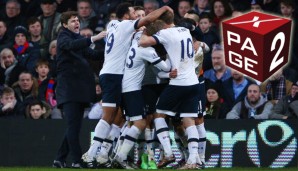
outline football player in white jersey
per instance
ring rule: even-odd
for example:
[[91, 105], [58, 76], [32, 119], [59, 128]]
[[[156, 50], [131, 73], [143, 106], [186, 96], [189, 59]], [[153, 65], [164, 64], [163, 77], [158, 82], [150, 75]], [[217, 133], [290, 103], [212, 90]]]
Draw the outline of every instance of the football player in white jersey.
[[[108, 24], [107, 29], [108, 34], [105, 49], [105, 59], [103, 67], [100, 73], [100, 85], [102, 89], [102, 98], [103, 114], [102, 118], [98, 123], [95, 129], [95, 135], [92, 143], [89, 149], [82, 157], [83, 161], [86, 162], [88, 167], [93, 167], [93, 162], [95, 159], [96, 153], [98, 149], [106, 138], [111, 130], [111, 125], [117, 117], [117, 113], [119, 106], [121, 102], [121, 87], [125, 61], [126, 55], [129, 49], [131, 42], [132, 36], [135, 30], [154, 21], [162, 14], [167, 11], [173, 13], [172, 8], [165, 6], [153, 12], [149, 15], [136, 21], [136, 16], [132, 5], [128, 3], [122, 3], [118, 5], [116, 11], [116, 15], [119, 20], [113, 20]], [[104, 164], [100, 161], [104, 158], [99, 155], [96, 160], [101, 164]], [[108, 159], [104, 160], [108, 162]]]
[[[122, 90], [123, 104], [125, 112], [126, 119], [131, 122], [133, 122], [133, 124], [130, 128], [126, 134], [124, 141], [116, 155], [114, 162], [118, 164], [122, 168], [127, 169], [131, 168], [130, 164], [126, 161], [128, 154], [134, 145], [140, 134], [142, 133], [146, 126], [146, 121], [145, 108], [144, 101], [141, 89], [142, 83], [143, 78], [145, 73], [145, 66], [147, 62], [148, 62], [162, 70], [166, 72], [169, 72], [171, 68], [170, 64], [168, 64], [159, 57], [153, 47], [140, 47], [137, 42], [140, 38], [142, 33], [141, 31], [134, 34], [134, 39], [127, 55], [126, 60], [125, 68], [122, 83]], [[163, 28], [164, 22], [158, 20], [146, 26], [147, 28], [146, 30], [150, 36], [151, 35], [159, 30]]]
[[183, 169], [191, 169], [196, 168], [198, 164], [201, 164], [198, 153], [198, 146], [199, 136], [195, 124], [194, 118], [198, 117], [199, 86], [197, 76], [194, 69], [195, 65], [194, 58], [194, 54], [192, 41], [192, 37], [188, 29], [181, 27], [176, 27], [173, 23], [174, 16], [170, 13], [166, 12], [159, 18], [166, 23], [166, 27], [153, 36], [150, 36], [143, 34], [139, 42], [140, 45], [146, 47], [160, 43], [163, 44], [169, 56], [169, 59], [173, 68], [177, 69], [178, 74], [176, 78], [170, 79], [169, 87], [168, 85], [162, 93], [157, 104], [157, 112], [155, 115], [155, 126], [157, 135], [164, 149], [164, 159], [157, 166], [161, 168], [176, 160], [171, 149], [168, 127], [164, 119], [166, 115], [175, 116], [178, 112], [183, 119], [183, 123], [186, 129], [186, 132], [188, 136], [188, 141], [189, 157], [185, 165], [180, 168]]

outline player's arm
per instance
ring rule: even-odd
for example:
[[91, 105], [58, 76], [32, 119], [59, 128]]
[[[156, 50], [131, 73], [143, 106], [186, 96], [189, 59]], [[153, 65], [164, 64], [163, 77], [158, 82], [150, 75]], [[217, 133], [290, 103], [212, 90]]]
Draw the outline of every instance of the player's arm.
[[153, 63], [152, 64], [156, 67], [163, 71], [168, 72], [172, 71], [171, 70], [171, 65], [168, 61], [168, 64], [167, 62], [160, 59], [158, 60]]
[[146, 16], [140, 19], [137, 24], [137, 28], [139, 28], [143, 26], [147, 25], [156, 20], [161, 16], [164, 12], [169, 11], [173, 13], [173, 10], [168, 6], [164, 6], [152, 12]]
[[178, 74], [177, 69], [174, 69], [169, 72], [160, 71], [158, 74], [158, 77], [161, 78], [176, 78]]
[[144, 31], [138, 43], [139, 43], [139, 46], [146, 47], [152, 46], [157, 44], [159, 43], [159, 39], [158, 41], [157, 37], [152, 36], [148, 36], [146, 33], [146, 31]]

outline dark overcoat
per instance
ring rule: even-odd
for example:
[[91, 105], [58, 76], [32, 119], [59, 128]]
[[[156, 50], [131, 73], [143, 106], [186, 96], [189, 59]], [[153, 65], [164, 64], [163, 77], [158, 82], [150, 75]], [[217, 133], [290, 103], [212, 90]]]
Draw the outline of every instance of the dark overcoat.
[[91, 43], [91, 39], [82, 37], [78, 34], [74, 33], [67, 29], [63, 28], [58, 36], [57, 41], [57, 78], [56, 97], [58, 106], [61, 107], [60, 105], [68, 102], [72, 102], [89, 103], [95, 100], [95, 79], [92, 70], [87, 61], [86, 58], [99, 59], [103, 56], [100, 52], [93, 50], [89, 47]]

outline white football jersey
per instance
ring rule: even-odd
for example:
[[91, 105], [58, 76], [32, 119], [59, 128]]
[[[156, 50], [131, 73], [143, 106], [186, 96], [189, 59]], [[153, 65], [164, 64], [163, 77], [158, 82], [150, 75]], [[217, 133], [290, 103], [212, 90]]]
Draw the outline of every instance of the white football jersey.
[[112, 20], [108, 25], [107, 27], [107, 31], [108, 33], [105, 48], [105, 52], [104, 56], [105, 58], [104, 62], [103, 67], [100, 72], [100, 76], [102, 74], [123, 74], [124, 70], [125, 59], [128, 51], [131, 44], [132, 36], [135, 31], [136, 28], [139, 20], [124, 20], [120, 22], [120, 21], [116, 20]]
[[[122, 82], [122, 92], [128, 92], [132, 91], [141, 90], [142, 82], [145, 72], [145, 66], [147, 62], [152, 63], [149, 65], [154, 65], [160, 69], [164, 70], [165, 71], [169, 71], [171, 67], [167, 65], [165, 61], [162, 61], [158, 55], [157, 54], [154, 48], [150, 47], [145, 48], [138, 46], [138, 43], [133, 43], [127, 55], [123, 79]], [[137, 32], [135, 36], [134, 40], [139, 40], [140, 36], [141, 36], [141, 32]]]
[[161, 30], [153, 36], [157, 42], [163, 44], [169, 56], [170, 61], [173, 69], [177, 69], [177, 74], [178, 74], [176, 78], [171, 78], [169, 85], [176, 85], [187, 86], [197, 84], [198, 82], [197, 76], [194, 69], [195, 67], [194, 56], [194, 52], [192, 40], [192, 37], [188, 29], [181, 27], [173, 27]]

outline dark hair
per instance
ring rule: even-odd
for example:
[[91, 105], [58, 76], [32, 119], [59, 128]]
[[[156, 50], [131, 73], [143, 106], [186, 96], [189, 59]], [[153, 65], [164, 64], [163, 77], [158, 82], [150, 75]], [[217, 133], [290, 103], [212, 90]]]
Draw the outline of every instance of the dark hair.
[[34, 17], [30, 17], [27, 21], [27, 26], [29, 30], [29, 26], [36, 23], [37, 22], [39, 22], [41, 26], [42, 29], [43, 27], [43, 26], [41, 22], [37, 17], [33, 16]]
[[32, 106], [38, 105], [42, 108], [41, 109], [44, 107], [43, 103], [39, 100], [32, 100], [28, 105], [29, 110], [30, 110]]
[[174, 14], [172, 12], [168, 11], [165, 12], [158, 18], [163, 21], [167, 24], [172, 24], [174, 21]]
[[285, 6], [289, 6], [292, 7], [294, 10], [296, 8], [295, 1], [291, 0], [280, 0], [280, 5], [282, 2]]
[[49, 62], [45, 59], [41, 58], [39, 59], [38, 59], [36, 63], [35, 68], [38, 68], [38, 66], [43, 65], [45, 65], [49, 67]]
[[61, 25], [66, 24], [67, 24], [69, 19], [74, 16], [77, 17], [78, 17], [78, 13], [75, 11], [65, 11], [67, 12], [63, 12], [60, 18]]
[[14, 95], [14, 90], [12, 88], [8, 87], [4, 87], [1, 92], [0, 98], [3, 98], [1, 97], [5, 94], [9, 94], [13, 93]]
[[209, 13], [205, 12], [202, 12], [200, 15], [200, 20], [203, 19], [208, 19], [210, 23], [211, 21], [212, 23], [212, 19]]
[[223, 4], [224, 10], [224, 17], [228, 17], [231, 16], [232, 12], [231, 6], [229, 4], [228, 0], [216, 0], [212, 1], [210, 14], [214, 16], [211, 17], [216, 17], [215, 15], [214, 8], [214, 4], [217, 2], [221, 2]]
[[182, 18], [177, 24], [178, 26], [187, 28], [188, 29], [191, 31], [195, 28], [196, 23], [193, 19], [187, 18]]
[[122, 3], [121, 3], [117, 6], [116, 11], [116, 15], [118, 19], [122, 19], [125, 14], [129, 13], [129, 7], [133, 7], [132, 6], [130, 3], [126, 2]]

